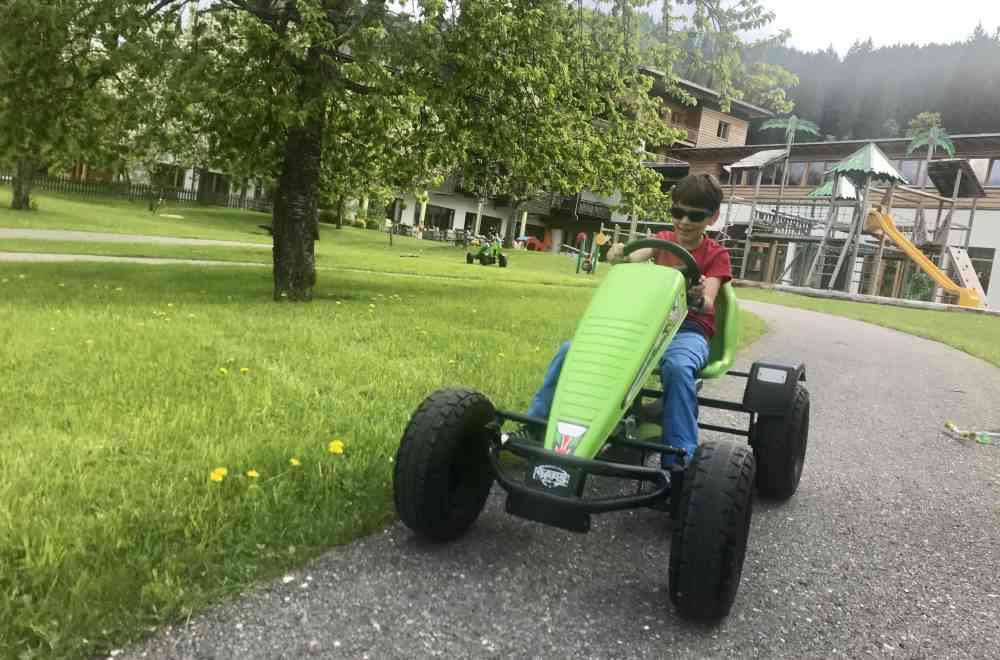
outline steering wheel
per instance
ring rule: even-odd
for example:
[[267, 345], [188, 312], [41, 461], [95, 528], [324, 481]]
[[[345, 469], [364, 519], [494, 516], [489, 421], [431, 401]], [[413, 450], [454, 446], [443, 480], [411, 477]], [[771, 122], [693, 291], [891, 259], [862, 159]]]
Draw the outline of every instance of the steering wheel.
[[677, 268], [684, 276], [689, 288], [699, 283], [701, 279], [701, 271], [690, 252], [678, 244], [667, 240], [655, 238], [647, 238], [629, 242], [624, 249], [624, 255], [626, 256], [640, 249], [647, 248], [662, 249], [678, 257], [683, 263], [683, 267]]

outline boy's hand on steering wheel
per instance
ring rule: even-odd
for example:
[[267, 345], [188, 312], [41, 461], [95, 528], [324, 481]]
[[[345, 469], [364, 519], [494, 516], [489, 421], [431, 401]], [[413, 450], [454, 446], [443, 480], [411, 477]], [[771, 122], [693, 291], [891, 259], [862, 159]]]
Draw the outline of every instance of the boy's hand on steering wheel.
[[698, 311], [704, 304], [704, 276], [702, 276], [698, 283], [688, 288], [686, 293], [689, 307], [690, 310]]
[[624, 252], [625, 244], [620, 242], [611, 246], [606, 254], [606, 258], [609, 263], [616, 264], [625, 261]]

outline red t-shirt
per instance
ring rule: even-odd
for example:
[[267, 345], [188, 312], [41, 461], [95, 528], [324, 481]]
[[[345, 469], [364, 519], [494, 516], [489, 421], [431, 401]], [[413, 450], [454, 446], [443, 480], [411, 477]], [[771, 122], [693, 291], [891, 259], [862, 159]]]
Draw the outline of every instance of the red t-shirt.
[[[723, 285], [732, 279], [732, 272], [731, 259], [727, 250], [708, 236], [704, 236], [701, 244], [691, 253], [702, 274], [705, 278], [714, 277], [720, 279]], [[687, 318], [697, 324], [704, 332], [707, 338], [712, 338], [715, 333], [715, 319], [714, 314], [695, 313], [690, 311]], [[683, 262], [676, 256], [663, 250], [657, 250], [655, 261], [658, 265], [671, 266], [682, 266]], [[678, 242], [676, 235], [673, 231], [664, 231], [657, 233], [654, 237], [674, 242]]]

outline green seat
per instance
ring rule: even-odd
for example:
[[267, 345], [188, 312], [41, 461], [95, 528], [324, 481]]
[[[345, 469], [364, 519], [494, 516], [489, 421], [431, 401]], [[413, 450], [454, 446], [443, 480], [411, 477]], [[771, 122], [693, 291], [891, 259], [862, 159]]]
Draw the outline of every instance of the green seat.
[[710, 341], [710, 351], [707, 366], [700, 372], [700, 377], [704, 379], [712, 379], [725, 375], [731, 368], [739, 346], [740, 322], [739, 308], [734, 288], [730, 281], [722, 286], [715, 302], [716, 333]]

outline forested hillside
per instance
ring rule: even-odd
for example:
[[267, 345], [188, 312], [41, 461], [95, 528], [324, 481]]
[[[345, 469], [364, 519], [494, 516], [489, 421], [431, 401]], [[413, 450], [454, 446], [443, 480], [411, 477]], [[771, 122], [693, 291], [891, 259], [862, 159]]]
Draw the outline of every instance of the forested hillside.
[[[875, 48], [870, 40], [856, 43], [842, 59], [832, 49], [808, 53], [781, 46], [772, 46], [754, 53], [749, 57], [786, 68], [799, 77], [799, 84], [787, 93], [795, 105], [794, 114], [819, 124], [825, 139], [858, 139], [904, 135], [909, 120], [922, 111], [940, 112], [943, 126], [952, 134], [1000, 132], [1000, 30], [991, 34], [981, 27], [966, 41], [951, 44], [903, 45]], [[759, 131], [752, 133], [751, 141], [757, 144], [783, 142], [784, 135], [779, 130]]]

